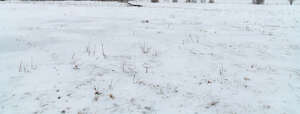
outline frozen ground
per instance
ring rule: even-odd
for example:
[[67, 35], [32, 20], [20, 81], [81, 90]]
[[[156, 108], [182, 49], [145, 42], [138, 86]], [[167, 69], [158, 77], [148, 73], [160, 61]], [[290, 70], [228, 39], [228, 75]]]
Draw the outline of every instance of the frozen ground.
[[200, 4], [174, 4], [166, 3], [152, 4], [145, 2], [139, 2], [145, 6], [141, 8], [128, 7], [124, 4], [111, 2], [0, 2], [0, 114], [58, 114], [62, 113], [73, 114], [300, 114], [300, 5], [290, 6], [285, 3], [280, 4], [270, 3], [260, 6], [252, 5], [247, 2], [234, 3]]

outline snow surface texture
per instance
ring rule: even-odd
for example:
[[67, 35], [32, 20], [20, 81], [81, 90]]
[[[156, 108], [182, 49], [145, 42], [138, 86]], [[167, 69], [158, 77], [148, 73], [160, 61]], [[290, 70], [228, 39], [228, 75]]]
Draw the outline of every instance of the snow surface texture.
[[144, 8], [128, 7], [124, 4], [113, 2], [0, 2], [0, 114], [58, 114], [62, 113], [71, 114], [300, 114], [300, 9], [299, 5], [289, 6], [288, 2], [280, 4], [253, 5], [248, 2], [235, 3], [221, 2], [214, 4], [207, 4], [163, 3], [153, 4], [146, 2], [134, 2], [144, 5]]

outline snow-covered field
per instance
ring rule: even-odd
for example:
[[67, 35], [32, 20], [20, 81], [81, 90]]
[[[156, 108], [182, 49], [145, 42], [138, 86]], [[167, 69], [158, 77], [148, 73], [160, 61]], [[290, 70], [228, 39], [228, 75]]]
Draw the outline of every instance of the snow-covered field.
[[269, 2], [265, 5], [254, 5], [246, 2], [221, 2], [214, 4], [159, 3], [153, 4], [146, 2], [133, 2], [143, 4], [144, 8], [128, 7], [124, 4], [113, 2], [0, 2], [0, 114], [58, 114], [62, 113], [71, 114], [300, 114], [300, 5], [289, 6], [287, 1], [279, 4]]

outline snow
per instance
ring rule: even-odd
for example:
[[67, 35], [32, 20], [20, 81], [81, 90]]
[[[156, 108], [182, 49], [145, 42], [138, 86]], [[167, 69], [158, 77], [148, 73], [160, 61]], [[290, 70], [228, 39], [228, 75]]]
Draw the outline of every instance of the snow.
[[280, 1], [268, 2], [264, 5], [253, 5], [246, 1], [230, 0], [233, 1], [220, 1], [215, 4], [160, 3], [154, 4], [142, 1], [134, 2], [145, 6], [140, 8], [134, 7], [129, 7], [125, 4], [114, 2], [81, 2], [77, 1], [57, 2], [28, 2], [12, 1], [0, 2], [0, 114], [57, 114], [61, 113], [76, 114], [193, 114], [300, 114], [300, 98], [300, 11], [299, 4], [292, 6]]

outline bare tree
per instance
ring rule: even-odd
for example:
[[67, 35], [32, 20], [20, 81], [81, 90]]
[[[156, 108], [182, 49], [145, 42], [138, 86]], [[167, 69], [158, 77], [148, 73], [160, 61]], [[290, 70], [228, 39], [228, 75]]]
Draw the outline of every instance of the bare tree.
[[264, 4], [264, 0], [252, 0], [252, 3], [255, 4]]
[[127, 3], [128, 3], [128, 0], [120, 0], [120, 2]]
[[151, 0], [152, 3], [156, 3], [160, 1], [158, 0]]
[[290, 5], [292, 5], [294, 1], [295, 0], [289, 0]]
[[197, 3], [197, 0], [191, 0], [191, 3]]
[[209, 0], [209, 3], [215, 3], [215, 0]]

